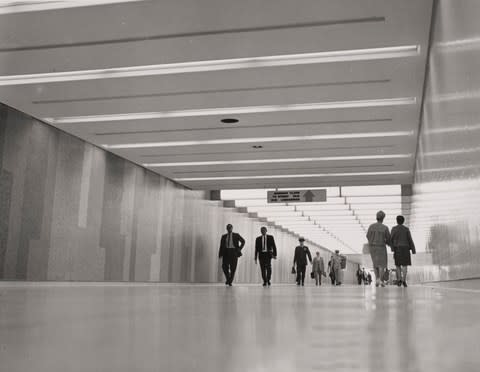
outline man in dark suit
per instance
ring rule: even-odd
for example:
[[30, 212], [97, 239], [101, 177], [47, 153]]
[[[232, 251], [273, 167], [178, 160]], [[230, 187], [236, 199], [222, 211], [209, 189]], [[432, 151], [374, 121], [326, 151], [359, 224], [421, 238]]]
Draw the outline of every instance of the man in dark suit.
[[297, 275], [296, 279], [297, 285], [301, 285], [304, 286], [305, 275], [306, 269], [307, 263], [307, 257], [311, 264], [312, 260], [311, 254], [308, 247], [303, 244], [305, 240], [302, 236], [299, 240], [300, 245], [295, 248], [294, 258], [293, 263], [295, 267], [295, 263], [297, 267], [296, 269]]
[[226, 280], [225, 284], [231, 286], [233, 281], [237, 265], [238, 259], [242, 254], [241, 251], [245, 244], [245, 240], [237, 233], [233, 233], [233, 227], [230, 223], [226, 226], [227, 230], [227, 234], [224, 234], [221, 238], [219, 252], [219, 258], [223, 258], [222, 264], [222, 268], [225, 275]]
[[257, 258], [259, 258], [261, 271], [263, 282], [263, 286], [271, 286], [271, 275], [272, 271], [271, 264], [271, 258], [276, 259], [277, 253], [274, 237], [270, 235], [267, 235], [267, 228], [262, 226], [261, 231], [262, 235], [256, 238], [255, 247], [255, 263], [257, 263]]

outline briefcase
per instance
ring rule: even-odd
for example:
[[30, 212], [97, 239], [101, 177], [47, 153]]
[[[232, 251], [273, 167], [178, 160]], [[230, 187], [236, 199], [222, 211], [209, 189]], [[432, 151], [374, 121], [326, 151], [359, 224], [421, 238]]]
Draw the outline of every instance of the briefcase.
[[292, 274], [296, 274], [296, 271], [294, 266], [292, 266], [291, 272]]
[[310, 275], [311, 279], [314, 279], [315, 277], [315, 273], [312, 271]]

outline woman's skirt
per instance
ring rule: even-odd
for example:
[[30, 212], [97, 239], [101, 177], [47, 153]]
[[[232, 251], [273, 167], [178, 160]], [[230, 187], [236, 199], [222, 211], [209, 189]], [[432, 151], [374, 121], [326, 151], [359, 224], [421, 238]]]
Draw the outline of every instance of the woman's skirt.
[[370, 245], [370, 253], [373, 265], [373, 267], [381, 267], [386, 268], [387, 266], [387, 251], [386, 246], [372, 245]]
[[411, 256], [409, 247], [396, 247], [394, 253], [394, 257], [395, 265], [398, 266], [410, 266], [411, 264]]

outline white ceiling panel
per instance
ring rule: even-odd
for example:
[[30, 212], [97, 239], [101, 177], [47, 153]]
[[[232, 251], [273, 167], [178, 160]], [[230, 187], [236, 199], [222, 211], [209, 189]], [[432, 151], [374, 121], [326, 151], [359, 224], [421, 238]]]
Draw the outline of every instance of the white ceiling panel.
[[[38, 2], [30, 7], [6, 5], [0, 13], [0, 100], [5, 103], [98, 146], [108, 145], [107, 150], [194, 189], [242, 189], [246, 188], [394, 184], [411, 183], [416, 147], [432, 6], [432, 1], [396, 0], [291, 0], [235, 1], [231, 0], [97, 1], [71, 2]], [[379, 49], [410, 47], [413, 52], [400, 56], [389, 49], [378, 58]], [[155, 166], [148, 164], [210, 162], [225, 163]], [[406, 99], [410, 103], [378, 105], [382, 100]], [[238, 123], [228, 124], [220, 122], [227, 117], [237, 119]], [[276, 65], [279, 60], [288, 61], [288, 65]], [[371, 102], [362, 108], [357, 102]]]

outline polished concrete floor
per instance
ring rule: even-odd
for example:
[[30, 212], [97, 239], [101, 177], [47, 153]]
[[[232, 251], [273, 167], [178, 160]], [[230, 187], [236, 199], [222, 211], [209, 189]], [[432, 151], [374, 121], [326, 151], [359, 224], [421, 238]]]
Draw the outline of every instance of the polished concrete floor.
[[480, 292], [415, 286], [406, 289], [394, 287], [378, 288], [358, 286], [320, 287], [273, 286], [269, 288], [249, 285], [237, 285], [231, 288], [218, 285], [200, 285], [25, 283], [0, 283], [0, 372], [130, 371], [209, 371], [276, 371], [380, 371], [441, 371], [480, 372], [480, 321]]

